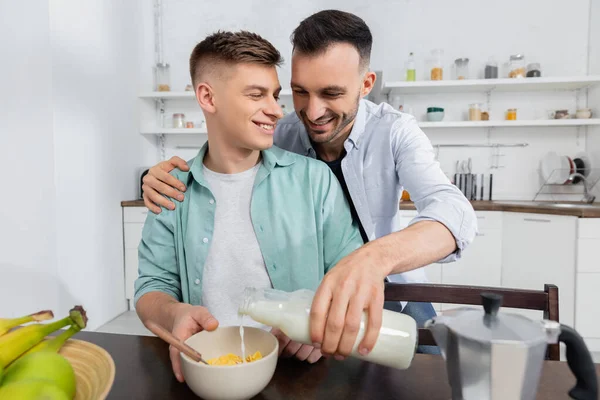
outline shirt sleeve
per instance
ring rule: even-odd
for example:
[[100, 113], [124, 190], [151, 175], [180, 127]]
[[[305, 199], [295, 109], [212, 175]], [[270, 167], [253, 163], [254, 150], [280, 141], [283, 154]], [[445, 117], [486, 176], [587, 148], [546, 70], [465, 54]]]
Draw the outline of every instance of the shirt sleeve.
[[458, 249], [438, 262], [442, 263], [455, 261], [461, 257], [462, 253], [473, 240], [477, 232], [477, 219], [472, 205], [457, 187], [450, 182], [441, 169], [435, 158], [435, 154], [430, 141], [418, 126], [414, 117], [405, 114], [396, 123], [393, 128], [392, 137], [396, 170], [401, 184], [410, 194], [411, 198], [419, 214], [411, 221], [410, 225], [426, 220], [439, 221], [453, 234]]
[[163, 208], [159, 215], [149, 212], [143, 228], [142, 238], [138, 248], [138, 269], [139, 275], [135, 282], [135, 288], [134, 305], [146, 293], [157, 291], [168, 294], [177, 300], [182, 302], [180, 276], [176, 259], [174, 228], [176, 212]]
[[338, 263], [344, 257], [360, 247], [364, 244], [360, 234], [358, 223], [353, 220], [350, 209], [350, 206], [343, 192], [341, 185], [331, 170], [327, 167], [323, 166], [322, 194], [323, 230], [323, 245], [325, 272], [326, 273]]

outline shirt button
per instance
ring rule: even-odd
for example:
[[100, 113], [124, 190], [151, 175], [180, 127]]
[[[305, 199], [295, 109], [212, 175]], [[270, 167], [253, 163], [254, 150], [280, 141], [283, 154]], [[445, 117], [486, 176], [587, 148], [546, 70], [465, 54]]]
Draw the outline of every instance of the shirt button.
[[259, 227], [259, 231], [262, 232], [264, 231], [263, 227], [261, 224]]
[[275, 269], [277, 268], [276, 264], [272, 264], [272, 268]]
[[201, 284], [200, 283], [200, 280], [198, 279], [197, 279], [193, 282], [197, 285]]
[[208, 243], [208, 238], [203, 238], [203, 243]]
[[209, 204], [214, 204], [215, 200], [214, 202], [214, 199], [210, 199], [209, 202]]

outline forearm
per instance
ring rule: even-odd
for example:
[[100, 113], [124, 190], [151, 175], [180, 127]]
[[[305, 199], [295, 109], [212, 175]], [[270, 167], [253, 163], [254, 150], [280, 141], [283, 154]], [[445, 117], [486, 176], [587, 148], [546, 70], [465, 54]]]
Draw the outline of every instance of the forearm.
[[155, 291], [147, 293], [140, 297], [136, 304], [136, 311], [142, 322], [146, 325], [147, 321], [152, 320], [171, 332], [176, 312], [179, 307], [184, 305], [166, 293]]
[[358, 251], [367, 251], [376, 259], [376, 263], [381, 267], [385, 275], [395, 274], [413, 270], [440, 260], [457, 250], [456, 240], [453, 235], [442, 223], [435, 221], [420, 221], [400, 231], [384, 236], [365, 245]]

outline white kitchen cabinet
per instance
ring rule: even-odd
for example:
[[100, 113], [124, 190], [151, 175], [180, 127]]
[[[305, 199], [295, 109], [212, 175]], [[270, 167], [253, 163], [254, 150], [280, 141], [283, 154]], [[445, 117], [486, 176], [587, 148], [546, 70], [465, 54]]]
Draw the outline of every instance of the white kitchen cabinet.
[[[478, 220], [478, 233], [474, 240], [467, 248], [460, 259], [452, 263], [442, 264], [442, 282], [446, 284], [501, 287], [502, 283], [501, 277], [502, 267], [502, 212], [476, 212]], [[463, 305], [449, 304], [442, 304], [442, 311], [450, 310]]]
[[[559, 289], [559, 315], [560, 321], [573, 327], [575, 307], [575, 269], [576, 251], [577, 217], [505, 212], [503, 216], [502, 235], [502, 287], [543, 290], [544, 284], [556, 284]], [[542, 317], [542, 312], [527, 310], [516, 310], [510, 309], [509, 312], [518, 312], [532, 318], [538, 319]]]
[[597, 299], [597, 293], [600, 287], [600, 218], [588, 218], [579, 220], [578, 228], [577, 251], [576, 300], [575, 317], [575, 328], [584, 338], [591, 351], [600, 351], [600, 321], [594, 316], [598, 315], [599, 309]]
[[[502, 212], [484, 211], [477, 211], [476, 215], [478, 222], [478, 233], [476, 238], [467, 248], [460, 259], [454, 262], [441, 264], [435, 263], [425, 267], [426, 274], [431, 283], [437, 283], [463, 285], [488, 286], [501, 287], [502, 239]], [[417, 211], [407, 210], [401, 210], [400, 215], [401, 227], [405, 228], [416, 215]], [[434, 308], [439, 311], [453, 309], [460, 305], [452, 304], [439, 304], [435, 303]]]
[[138, 247], [141, 239], [144, 223], [147, 217], [148, 209], [144, 207], [123, 207], [124, 254], [125, 286], [125, 296], [128, 301], [130, 310], [134, 309], [133, 303], [134, 295], [134, 283], [138, 276]]

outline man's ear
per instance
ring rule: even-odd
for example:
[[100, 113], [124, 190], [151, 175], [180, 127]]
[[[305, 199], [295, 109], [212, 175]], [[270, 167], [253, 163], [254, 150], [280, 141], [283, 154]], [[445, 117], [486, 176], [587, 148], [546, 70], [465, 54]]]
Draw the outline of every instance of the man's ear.
[[361, 97], [367, 96], [370, 93], [374, 86], [375, 82], [377, 78], [375, 72], [371, 71], [367, 71], [364, 76], [362, 85], [361, 90]]
[[215, 113], [215, 104], [214, 93], [213, 89], [209, 84], [205, 82], [200, 82], [196, 87], [196, 98], [198, 103], [202, 109], [204, 111], [208, 113]]

